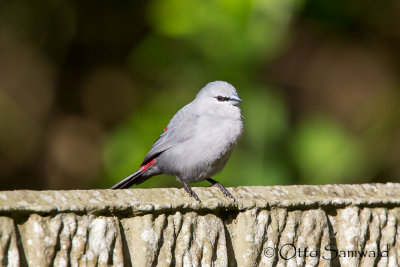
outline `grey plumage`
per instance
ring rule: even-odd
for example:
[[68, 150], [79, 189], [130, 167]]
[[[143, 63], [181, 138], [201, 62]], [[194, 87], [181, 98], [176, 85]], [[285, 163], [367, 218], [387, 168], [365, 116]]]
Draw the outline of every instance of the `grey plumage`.
[[176, 175], [178, 180], [182, 182], [186, 191], [197, 200], [200, 201], [196, 194], [189, 187], [188, 183], [201, 181], [206, 179], [214, 185], [219, 187], [225, 195], [235, 199], [224, 187], [210, 177], [221, 171], [230, 157], [232, 151], [243, 131], [242, 117], [239, 105], [241, 101], [234, 87], [227, 82], [217, 81], [208, 84], [200, 90], [195, 99], [177, 112], [173, 117], [164, 131], [153, 145], [145, 157], [139, 170], [112, 187], [111, 189], [126, 188], [134, 184], [139, 184], [151, 177], [160, 174]]

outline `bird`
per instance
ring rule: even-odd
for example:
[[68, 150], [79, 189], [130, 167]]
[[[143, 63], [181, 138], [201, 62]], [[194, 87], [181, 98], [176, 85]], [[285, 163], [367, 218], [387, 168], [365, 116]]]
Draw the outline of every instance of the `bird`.
[[164, 174], [176, 176], [177, 181], [181, 182], [185, 191], [198, 202], [202, 201], [188, 184], [206, 180], [214, 186], [219, 188], [225, 196], [237, 201], [234, 197], [226, 188], [211, 177], [220, 172], [226, 164], [243, 131], [243, 121], [240, 106], [242, 100], [237, 93], [235, 87], [226, 81], [215, 81], [207, 84], [198, 92], [194, 100], [179, 110], [172, 118], [159, 137], [152, 146], [146, 155], [139, 169], [118, 183], [111, 187], [111, 189], [121, 189], [128, 188], [133, 185], [138, 185], [155, 175]]

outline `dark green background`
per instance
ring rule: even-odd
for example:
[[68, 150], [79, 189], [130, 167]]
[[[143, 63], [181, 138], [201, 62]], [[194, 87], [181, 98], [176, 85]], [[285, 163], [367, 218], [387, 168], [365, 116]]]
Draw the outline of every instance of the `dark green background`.
[[[400, 110], [399, 106], [400, 6], [397, 1], [291, 0], [215, 0], [85, 1], [0, 1], [0, 188], [4, 190], [25, 188], [44, 189], [107, 188], [137, 169], [146, 153], [176, 111], [192, 100], [200, 88], [210, 81], [223, 80], [233, 83], [243, 100], [242, 106], [245, 130], [239, 144], [227, 166], [215, 179], [227, 186], [254, 185], [350, 183], [400, 181]], [[143, 187], [180, 186], [173, 177], [159, 176], [144, 183]]]

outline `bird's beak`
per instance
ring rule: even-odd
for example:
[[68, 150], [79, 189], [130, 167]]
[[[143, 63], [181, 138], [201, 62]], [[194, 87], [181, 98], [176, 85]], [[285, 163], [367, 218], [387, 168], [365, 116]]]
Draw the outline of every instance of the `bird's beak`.
[[242, 99], [238, 96], [239, 95], [235, 93], [231, 95], [229, 99], [231, 101], [229, 101], [232, 105], [239, 106], [240, 102], [242, 102]]

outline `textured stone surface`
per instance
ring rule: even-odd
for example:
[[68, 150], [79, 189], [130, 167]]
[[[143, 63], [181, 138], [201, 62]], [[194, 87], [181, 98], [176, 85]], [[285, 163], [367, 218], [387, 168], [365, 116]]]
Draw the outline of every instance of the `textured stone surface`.
[[400, 184], [365, 184], [357, 185], [242, 187], [229, 189], [238, 201], [234, 203], [215, 188], [194, 188], [202, 201], [200, 205], [180, 189], [152, 189], [68, 191], [0, 191], [0, 266], [340, 266], [398, 266], [400, 262]]

